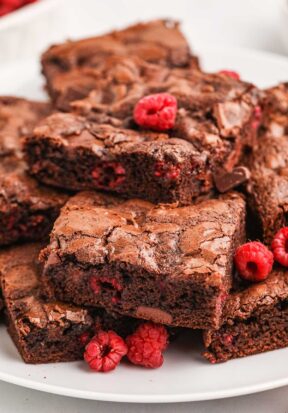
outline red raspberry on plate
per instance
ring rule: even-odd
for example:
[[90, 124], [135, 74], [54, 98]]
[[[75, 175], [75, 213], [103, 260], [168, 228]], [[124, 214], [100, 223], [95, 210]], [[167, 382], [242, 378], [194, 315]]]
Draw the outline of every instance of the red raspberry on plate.
[[154, 324], [154, 323], [147, 322], [142, 324], [138, 327], [134, 333], [126, 338], [126, 343], [128, 347], [128, 351], [127, 356], [130, 361], [134, 364], [143, 366], [149, 368], [156, 368], [160, 367], [163, 363], [164, 359], [162, 353], [167, 347], [168, 343], [168, 334], [166, 328], [163, 326]]
[[288, 227], [282, 227], [276, 234], [272, 242], [271, 246], [275, 261], [286, 267], [288, 267]]
[[138, 125], [142, 127], [147, 128], [158, 131], [163, 131], [168, 130], [174, 127], [176, 118], [177, 110], [177, 102], [176, 98], [172, 95], [167, 93], [160, 93], [146, 96], [139, 100], [134, 109], [134, 115], [133, 113], [134, 120]]
[[220, 73], [218, 74], [221, 74], [228, 77], [232, 78], [236, 80], [240, 80], [240, 76], [237, 72], [228, 70], [222, 70], [218, 72]]
[[89, 365], [91, 369], [100, 372], [107, 372], [115, 369], [120, 362], [123, 356], [127, 355], [127, 346], [122, 338], [112, 331], [104, 332], [106, 331], [99, 331], [91, 340], [86, 346], [84, 354], [84, 359]]
[[255, 241], [253, 242], [249, 242], [237, 248], [234, 259], [236, 267], [238, 271], [241, 278], [254, 282], [262, 281], [267, 278], [272, 269], [273, 263], [273, 254], [268, 249], [265, 245], [260, 242]]

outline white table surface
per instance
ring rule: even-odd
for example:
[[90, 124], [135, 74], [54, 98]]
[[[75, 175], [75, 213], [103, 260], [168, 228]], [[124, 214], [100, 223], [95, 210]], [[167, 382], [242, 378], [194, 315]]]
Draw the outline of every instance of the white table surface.
[[[279, 0], [181, 0], [63, 0], [64, 7], [58, 10], [62, 15], [62, 23], [54, 26], [53, 31], [42, 30], [40, 42], [42, 48], [54, 41], [68, 37], [74, 38], [100, 32], [112, 27], [119, 27], [134, 21], [148, 19], [154, 17], [168, 17], [181, 18], [185, 15], [184, 26], [185, 30], [190, 34], [196, 48], [199, 49], [203, 43], [240, 46], [270, 51], [281, 54], [285, 54], [284, 48], [281, 41], [279, 30]], [[101, 412], [106, 413], [131, 412], [142, 413], [147, 412], [166, 413], [175, 412], [184, 413], [188, 412], [239, 413], [245, 412], [278, 413], [288, 413], [288, 387], [253, 395], [214, 401], [163, 405], [150, 405], [110, 403], [80, 400], [62, 397], [34, 391], [0, 382], [0, 412], [7, 413], [21, 412], [26, 413], [76, 413]], [[39, 50], [39, 40], [36, 47], [23, 44], [23, 48], [27, 56], [35, 55]]]

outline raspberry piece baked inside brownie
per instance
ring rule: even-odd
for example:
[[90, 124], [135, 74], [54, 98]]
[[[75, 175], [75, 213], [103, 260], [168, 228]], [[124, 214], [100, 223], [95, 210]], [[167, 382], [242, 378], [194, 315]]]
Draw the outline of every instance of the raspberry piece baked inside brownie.
[[219, 330], [209, 330], [204, 333], [204, 341], [206, 350], [203, 356], [213, 363], [226, 361], [232, 359], [251, 355], [281, 348], [288, 346], [288, 333], [287, 329], [288, 319], [288, 272], [278, 268], [276, 268], [265, 281], [250, 286], [235, 292], [230, 295], [225, 304], [223, 312], [222, 325]]
[[[175, 126], [164, 134], [139, 129], [130, 121], [133, 114], [133, 107], [122, 101], [121, 105], [125, 105], [126, 109], [122, 111], [119, 106], [104, 104], [98, 111], [94, 108], [90, 112], [95, 110], [105, 124], [99, 124], [86, 113], [85, 117], [60, 113], [50, 116], [35, 129], [33, 136], [26, 138], [25, 150], [31, 173], [42, 182], [68, 189], [98, 189], [116, 192], [126, 196], [147, 199], [153, 202], [173, 202], [178, 201], [183, 204], [189, 204], [197, 198], [208, 193], [215, 187], [214, 182], [216, 175], [232, 172], [234, 167], [239, 161], [245, 146], [252, 143], [255, 132], [252, 127], [257, 92], [252, 85], [219, 75], [196, 74], [190, 78], [168, 77], [166, 82], [158, 84], [157, 100], [167, 90], [174, 103], [167, 110], [173, 111], [168, 123]], [[159, 116], [165, 116], [165, 121], [155, 126], [167, 125], [167, 111], [161, 110]], [[175, 116], [176, 106], [175, 97], [178, 109]]]
[[254, 149], [249, 161], [249, 167], [251, 171], [251, 178], [247, 187], [249, 207], [256, 218], [257, 228], [255, 228], [258, 236], [263, 238], [265, 242], [270, 243], [278, 230], [287, 225], [288, 221], [288, 116], [288, 83], [285, 83], [266, 91], [266, 98], [263, 106], [263, 119], [259, 131], [258, 145]]
[[83, 98], [93, 89], [100, 79], [93, 73], [109, 56], [121, 56], [128, 57], [135, 56], [147, 62], [154, 63], [161, 66], [174, 67], [193, 67], [198, 68], [198, 59], [191, 55], [190, 47], [179, 28], [179, 24], [172, 20], [156, 20], [145, 23], [136, 24], [125, 29], [112, 32], [104, 35], [77, 41], [71, 41], [51, 47], [42, 55], [42, 63], [43, 73], [47, 80], [47, 89], [57, 107], [61, 109], [67, 109], [70, 101]]
[[233, 193], [222, 198], [210, 200], [191, 206], [178, 208], [174, 205], [154, 205], [148, 202], [133, 199], [128, 201], [91, 192], [83, 192], [70, 199], [62, 211], [54, 226], [51, 236], [50, 244], [42, 254], [42, 258], [45, 264], [42, 278], [45, 292], [48, 296], [81, 305], [98, 306], [137, 318], [141, 318], [169, 325], [196, 328], [207, 328], [207, 326], [218, 327], [222, 308], [231, 285], [232, 277], [232, 264], [235, 248], [243, 241], [245, 220], [245, 203], [239, 195]]

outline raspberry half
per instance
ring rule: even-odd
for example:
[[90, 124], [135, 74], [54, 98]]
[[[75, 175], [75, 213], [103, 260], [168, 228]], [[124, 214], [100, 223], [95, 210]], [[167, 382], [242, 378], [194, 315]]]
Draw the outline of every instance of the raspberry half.
[[271, 246], [275, 261], [286, 267], [288, 267], [288, 227], [282, 227], [276, 234], [272, 242]]
[[158, 131], [163, 131], [168, 130], [174, 127], [176, 118], [177, 110], [177, 101], [173, 95], [166, 93], [155, 94], [146, 96], [139, 100], [135, 106], [133, 116], [135, 121], [139, 126], [150, 129]]
[[267, 278], [272, 269], [273, 263], [273, 255], [263, 243], [254, 241], [244, 244], [237, 249], [234, 258], [235, 264], [240, 276], [244, 279], [249, 281], [256, 282], [261, 281]]
[[218, 72], [219, 74], [232, 78], [236, 80], [240, 80], [240, 76], [237, 72], [228, 70], [222, 70]]
[[98, 372], [108, 372], [115, 369], [120, 362], [123, 356], [127, 355], [127, 346], [122, 338], [112, 331], [104, 332], [106, 331], [99, 331], [91, 340], [86, 346], [84, 354], [84, 360], [88, 363], [90, 368]]
[[126, 343], [128, 347], [128, 351], [127, 356], [130, 361], [134, 364], [143, 366], [149, 368], [157, 368], [162, 366], [164, 359], [162, 353], [167, 347], [168, 343], [168, 334], [166, 328], [163, 326], [152, 323], [144, 323], [139, 326], [135, 332], [126, 339]]

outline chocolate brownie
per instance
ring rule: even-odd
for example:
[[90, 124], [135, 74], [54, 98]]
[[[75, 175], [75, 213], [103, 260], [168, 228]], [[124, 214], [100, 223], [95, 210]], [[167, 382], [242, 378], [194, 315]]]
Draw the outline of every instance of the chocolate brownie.
[[26, 174], [26, 167], [24, 162], [19, 158], [12, 156], [7, 156], [2, 158], [0, 165], [0, 245], [7, 245], [18, 241], [27, 240], [38, 240], [43, 239], [48, 235], [61, 208], [69, 197], [65, 194], [38, 184], [38, 182]]
[[83, 348], [81, 341], [81, 334], [92, 328], [93, 321], [87, 309], [78, 308], [72, 305], [58, 302], [44, 302], [41, 296], [39, 286], [39, 267], [37, 259], [41, 246], [40, 244], [27, 244], [23, 246], [19, 246], [0, 252], [0, 268], [3, 294], [5, 302], [8, 321], [8, 330], [24, 361], [28, 363], [44, 363], [76, 360], [82, 358]]
[[35, 125], [44, 117], [51, 113], [51, 106], [47, 103], [37, 102], [15, 97], [0, 97], [0, 245], [7, 245], [17, 241], [26, 240], [37, 240], [46, 237], [51, 229], [54, 221], [58, 215], [60, 209], [67, 199], [67, 195], [61, 193], [55, 190], [40, 186], [39, 183], [27, 175], [27, 167], [22, 159], [22, 138], [30, 134]]
[[18, 155], [21, 150], [21, 137], [29, 134], [38, 121], [48, 115], [51, 111], [50, 105], [46, 103], [31, 101], [25, 99], [13, 97], [8, 97], [2, 96], [0, 99], [0, 157], [13, 154]]
[[219, 330], [209, 330], [204, 333], [204, 340], [206, 351], [203, 356], [213, 363], [226, 361], [230, 359], [237, 358], [281, 348], [288, 346], [288, 272], [282, 269], [274, 269], [266, 281], [252, 285], [230, 295], [225, 304], [223, 312], [222, 325]]
[[266, 91], [266, 98], [263, 106], [263, 121], [259, 133], [258, 144], [254, 149], [248, 163], [251, 171], [251, 178], [247, 186], [248, 199], [250, 208], [255, 217], [254, 222], [258, 223], [255, 229], [256, 235], [264, 239], [265, 242], [269, 244], [278, 230], [282, 227], [288, 225], [288, 83], [285, 83]]
[[98, 306], [137, 318], [142, 318], [169, 325], [196, 328], [218, 327], [222, 308], [231, 285], [232, 275], [232, 263], [235, 248], [243, 241], [245, 220], [245, 203], [239, 195], [232, 193], [219, 199], [208, 200], [196, 205], [178, 208], [174, 205], [154, 205], [148, 202], [136, 199], [127, 201], [94, 192], [83, 192], [70, 199], [62, 211], [54, 226], [51, 236], [50, 244], [42, 254], [42, 258], [45, 263], [42, 280], [46, 296], [81, 305]]
[[[90, 107], [83, 117], [72, 114], [57, 113], [45, 119], [25, 141], [25, 150], [31, 173], [42, 182], [63, 188], [77, 190], [98, 189], [116, 192], [124, 196], [147, 199], [153, 202], [177, 202], [188, 204], [214, 189], [213, 177], [230, 173], [238, 162], [245, 147], [252, 142], [255, 132], [252, 127], [254, 108], [258, 93], [252, 85], [219, 75], [198, 73], [194, 75], [182, 77], [178, 74], [167, 76], [165, 82], [156, 83], [150, 91], [169, 92], [177, 98], [178, 109], [175, 127], [168, 134], [154, 133], [137, 129], [131, 120], [134, 103], [134, 98], [124, 98], [113, 105], [109, 100]], [[141, 85], [128, 93], [138, 97], [142, 89]]]
[[[82, 308], [57, 301], [45, 301], [42, 296], [39, 280], [41, 271], [41, 266], [38, 260], [38, 256], [43, 244], [39, 243], [33, 243], [7, 249], [0, 252], [0, 275], [6, 308], [8, 326], [8, 330], [13, 340], [25, 362], [34, 364], [38, 363], [59, 362], [82, 359], [85, 344], [98, 330], [113, 330], [124, 338], [133, 332], [139, 324], [139, 320], [119, 315], [113, 312], [108, 314], [104, 309], [92, 309]], [[176, 330], [170, 330], [171, 337], [176, 334]]]
[[180, 30], [177, 22], [170, 20], [157, 20], [133, 25], [123, 30], [115, 31], [104, 35], [77, 41], [71, 41], [51, 47], [42, 55], [42, 63], [43, 73], [47, 80], [47, 90], [59, 109], [67, 109], [69, 102], [86, 96], [95, 86], [99, 79], [94, 72], [104, 60], [112, 56], [124, 56], [128, 57], [135, 56], [147, 62], [169, 67], [193, 67], [198, 68], [198, 61], [196, 57], [192, 57], [189, 46]]

